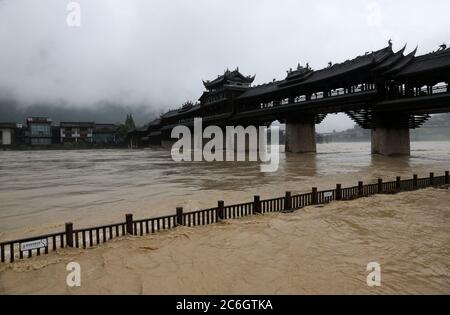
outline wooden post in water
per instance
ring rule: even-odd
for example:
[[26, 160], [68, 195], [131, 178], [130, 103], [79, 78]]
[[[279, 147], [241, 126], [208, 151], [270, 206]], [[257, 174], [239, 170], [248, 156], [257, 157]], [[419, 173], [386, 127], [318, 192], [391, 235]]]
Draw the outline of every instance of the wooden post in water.
[[318, 201], [318, 198], [317, 187], [312, 187], [312, 191], [311, 200], [312, 205], [317, 205]]
[[217, 218], [218, 220], [217, 221], [223, 220], [224, 218], [224, 201], [218, 201]]
[[342, 185], [340, 184], [336, 184], [336, 200], [342, 200]]
[[401, 178], [402, 177], [398, 176], [396, 178], [396, 189], [399, 190], [401, 189]]
[[418, 176], [419, 175], [415, 174], [413, 176], [413, 188], [416, 189], [418, 188]]
[[291, 192], [287, 191], [285, 194], [285, 199], [284, 210], [290, 210], [292, 209], [292, 205]]
[[361, 181], [359, 181], [358, 184], [358, 197], [362, 197], [364, 194], [363, 182]]
[[260, 196], [256, 195], [254, 197], [254, 201], [253, 212], [256, 213], [261, 213], [261, 207]]
[[126, 230], [127, 234], [133, 235], [133, 215], [131, 214], [126, 214]]
[[446, 171], [445, 174], [445, 184], [450, 184], [449, 171]]
[[430, 186], [433, 186], [434, 184], [434, 173], [432, 172], [430, 172]]
[[378, 193], [382, 193], [383, 191], [383, 181], [380, 177], [378, 180]]
[[183, 225], [183, 207], [177, 207], [176, 210], [176, 224], [179, 225]]
[[73, 223], [69, 222], [65, 224], [65, 228], [66, 242], [68, 247], [74, 247], [73, 236]]

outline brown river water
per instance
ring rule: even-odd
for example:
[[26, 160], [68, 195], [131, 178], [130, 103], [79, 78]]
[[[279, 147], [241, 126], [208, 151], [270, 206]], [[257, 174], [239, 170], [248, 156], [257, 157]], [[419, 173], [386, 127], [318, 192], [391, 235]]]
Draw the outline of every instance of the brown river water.
[[[322, 208], [307, 208], [288, 215], [277, 214], [247, 218], [212, 226], [179, 229], [133, 240], [118, 240], [91, 250], [72, 250], [21, 262], [0, 271], [0, 293], [232, 293], [450, 293], [450, 190], [427, 189], [422, 191], [389, 196], [377, 196], [354, 201], [333, 203]], [[282, 196], [285, 191], [306, 192], [313, 186], [332, 189], [337, 182], [349, 187], [361, 180], [368, 183], [380, 178], [391, 181], [398, 175], [409, 179], [415, 172], [421, 177], [433, 172], [438, 176], [450, 169], [450, 142], [414, 142], [411, 157], [370, 156], [370, 143], [342, 143], [318, 144], [318, 154], [282, 154], [278, 171], [273, 173], [261, 173], [257, 162], [173, 162], [169, 151], [153, 149], [133, 150], [65, 151], [0, 151], [0, 239], [4, 240], [63, 230], [63, 223], [70, 221], [78, 228], [123, 221], [125, 213], [133, 213], [137, 219], [173, 213], [178, 205], [190, 210], [213, 207], [221, 199], [227, 204], [250, 201], [256, 193], [263, 198]], [[65, 284], [65, 262], [76, 260], [89, 266], [90, 277], [78, 291], [70, 291]], [[366, 263], [379, 260], [383, 271], [383, 286], [372, 290], [365, 283]]]

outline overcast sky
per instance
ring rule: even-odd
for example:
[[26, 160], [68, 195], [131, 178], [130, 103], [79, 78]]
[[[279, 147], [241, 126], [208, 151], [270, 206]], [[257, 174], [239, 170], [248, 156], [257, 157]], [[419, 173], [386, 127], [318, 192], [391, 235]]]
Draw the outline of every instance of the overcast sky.
[[[290, 1], [240, 0], [79, 0], [81, 7], [81, 27], [68, 27], [66, 21], [68, 0], [0, 0], [0, 96], [17, 98], [24, 105], [37, 102], [64, 103], [75, 106], [92, 106], [101, 101], [112, 101], [127, 105], [142, 104], [163, 110], [177, 107], [186, 100], [196, 100], [203, 92], [202, 79], [213, 79], [227, 68], [234, 69], [237, 65], [243, 74], [256, 74], [255, 84], [285, 78], [287, 68], [308, 62], [313, 69], [324, 68], [329, 61], [341, 62], [366, 52], [386, 47], [388, 39], [392, 38], [396, 50], [408, 43], [407, 53], [419, 45], [419, 54], [435, 50], [444, 42], [450, 43], [450, 0], [411, 1], [391, 0]], [[322, 130], [340, 129], [353, 124], [340, 116], [327, 119], [318, 129]]]

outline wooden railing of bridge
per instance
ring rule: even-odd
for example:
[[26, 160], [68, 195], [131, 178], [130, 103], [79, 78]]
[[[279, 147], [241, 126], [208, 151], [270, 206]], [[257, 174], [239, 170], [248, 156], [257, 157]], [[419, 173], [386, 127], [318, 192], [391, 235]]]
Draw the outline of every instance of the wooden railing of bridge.
[[[358, 185], [344, 188], [339, 184], [333, 189], [318, 191], [316, 187], [312, 188], [310, 192], [294, 195], [287, 191], [283, 197], [261, 200], [259, 196], [255, 196], [252, 202], [230, 205], [225, 205], [223, 201], [218, 201], [217, 207], [196, 211], [184, 212], [182, 207], [178, 207], [175, 214], [171, 215], [146, 219], [134, 220], [132, 214], [127, 214], [124, 222], [80, 229], [73, 229], [73, 223], [65, 223], [65, 230], [61, 232], [14, 240], [0, 243], [0, 258], [2, 263], [9, 262], [53, 252], [66, 247], [83, 248], [91, 247], [107, 242], [112, 239], [129, 235], [136, 236], [141, 236], [175, 228], [181, 225], [191, 227], [217, 223], [223, 220], [239, 218], [259, 214], [278, 212], [290, 212], [307, 206], [323, 204], [336, 200], [350, 200], [377, 194], [388, 194], [450, 184], [449, 172], [447, 170], [443, 176], [435, 176], [431, 172], [428, 177], [420, 178], [416, 175], [409, 179], [398, 177], [393, 181], [384, 182], [381, 178], [375, 183], [365, 185], [358, 181]], [[32, 244], [42, 244], [36, 248]]]
[[[243, 112], [264, 109], [275, 108], [290, 105], [289, 106], [311, 102], [316, 102], [322, 100], [328, 100], [345, 96], [355, 96], [374, 93], [378, 93], [375, 84], [361, 84], [353, 87], [352, 89], [340, 88], [329, 90], [326, 96], [324, 91], [320, 91], [312, 92], [308, 98], [306, 94], [298, 95], [292, 98], [291, 102], [288, 97], [280, 100], [274, 100], [252, 104], [242, 104], [238, 111], [239, 112]], [[441, 84], [439, 85], [426, 87], [416, 88], [408, 92], [404, 89], [394, 89], [386, 92], [384, 101], [427, 96], [437, 95], [450, 92], [447, 84]]]

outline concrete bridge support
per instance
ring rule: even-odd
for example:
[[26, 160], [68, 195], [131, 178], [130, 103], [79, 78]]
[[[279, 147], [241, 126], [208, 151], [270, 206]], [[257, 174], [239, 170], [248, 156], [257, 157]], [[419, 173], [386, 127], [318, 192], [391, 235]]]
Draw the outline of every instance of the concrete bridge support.
[[408, 123], [409, 115], [405, 114], [395, 114], [389, 113], [387, 114], [381, 114], [374, 115], [373, 119], [374, 127], [372, 128], [371, 143], [372, 154], [379, 154], [389, 156], [404, 156], [410, 155], [410, 133]]
[[300, 153], [316, 152], [316, 142], [315, 123], [314, 116], [302, 116], [304, 117], [299, 117], [288, 119], [286, 123], [286, 141], [285, 152]]

